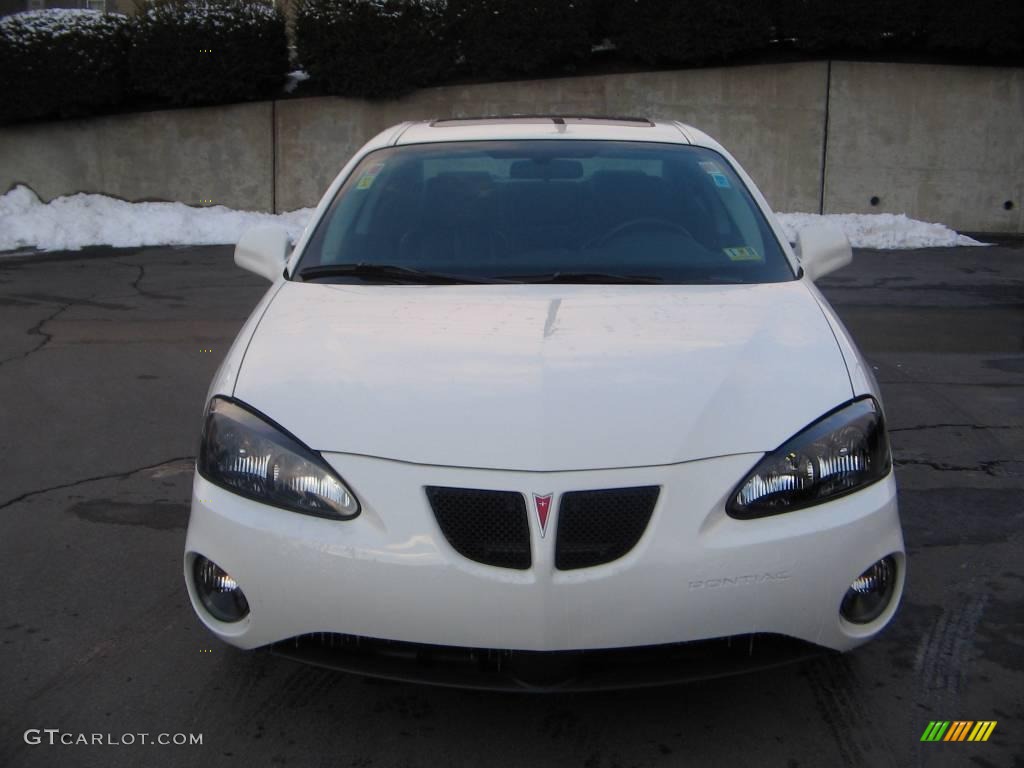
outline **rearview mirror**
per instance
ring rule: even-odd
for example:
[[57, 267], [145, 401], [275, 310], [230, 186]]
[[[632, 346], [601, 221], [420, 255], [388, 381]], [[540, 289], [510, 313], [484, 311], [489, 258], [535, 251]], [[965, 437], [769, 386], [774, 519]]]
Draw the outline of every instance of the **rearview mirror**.
[[252, 229], [244, 233], [235, 248], [234, 259], [237, 266], [263, 277], [273, 282], [283, 273], [289, 250], [289, 236], [284, 228], [274, 225], [264, 225]]
[[812, 281], [831, 273], [851, 263], [852, 259], [852, 249], [846, 236], [840, 229], [827, 225], [813, 225], [799, 231], [796, 244], [796, 254], [806, 276]]

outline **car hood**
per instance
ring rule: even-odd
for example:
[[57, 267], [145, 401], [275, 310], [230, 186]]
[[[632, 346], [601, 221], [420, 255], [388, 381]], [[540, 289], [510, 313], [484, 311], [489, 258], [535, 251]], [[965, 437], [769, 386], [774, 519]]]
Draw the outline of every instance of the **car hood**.
[[536, 285], [387, 286], [288, 282], [278, 291], [252, 337], [233, 394], [272, 418], [314, 449], [438, 465], [540, 471], [573, 470], [667, 464], [729, 454], [770, 451], [807, 424], [851, 397], [851, 384], [837, 342], [817, 302], [803, 283], [797, 281], [754, 286]]

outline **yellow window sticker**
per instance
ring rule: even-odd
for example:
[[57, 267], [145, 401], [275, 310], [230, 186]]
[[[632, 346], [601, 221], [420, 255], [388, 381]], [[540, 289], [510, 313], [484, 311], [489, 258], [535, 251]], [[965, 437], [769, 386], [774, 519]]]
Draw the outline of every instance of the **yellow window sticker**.
[[763, 261], [763, 259], [756, 249], [748, 246], [742, 247], [734, 247], [722, 249], [731, 261]]
[[371, 188], [376, 178], [385, 165], [382, 161], [372, 165], [365, 171], [359, 179], [356, 185], [356, 189], [361, 190], [366, 190]]

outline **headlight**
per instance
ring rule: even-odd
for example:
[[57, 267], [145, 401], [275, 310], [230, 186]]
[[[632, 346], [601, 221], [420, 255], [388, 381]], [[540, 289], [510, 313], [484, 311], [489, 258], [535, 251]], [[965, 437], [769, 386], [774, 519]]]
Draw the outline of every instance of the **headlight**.
[[307, 514], [334, 519], [352, 519], [361, 510], [355, 497], [319, 454], [308, 448], [281, 428], [237, 402], [218, 397], [212, 399], [206, 416], [197, 466], [200, 474], [208, 480], [228, 490], [264, 503]]
[[727, 505], [727, 511], [731, 516], [742, 519], [761, 517], [804, 508], [842, 496], [884, 478], [891, 470], [891, 456], [882, 413], [876, 401], [869, 397], [848, 403], [817, 421], [761, 460], [739, 486]]

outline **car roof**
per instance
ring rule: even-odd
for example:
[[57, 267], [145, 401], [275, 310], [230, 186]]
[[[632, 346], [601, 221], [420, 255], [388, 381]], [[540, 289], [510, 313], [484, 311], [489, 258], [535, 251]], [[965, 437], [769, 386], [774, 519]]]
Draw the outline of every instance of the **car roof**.
[[402, 124], [389, 131], [387, 144], [400, 145], [441, 142], [500, 140], [565, 139], [654, 142], [688, 144], [718, 148], [718, 144], [699, 131], [675, 121], [656, 121], [641, 117], [559, 115], [514, 115], [428, 120]]

